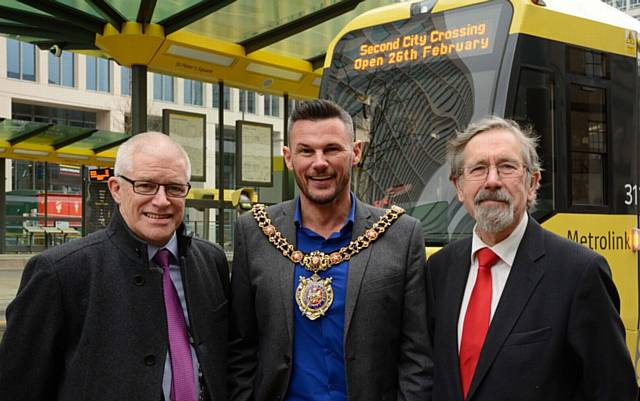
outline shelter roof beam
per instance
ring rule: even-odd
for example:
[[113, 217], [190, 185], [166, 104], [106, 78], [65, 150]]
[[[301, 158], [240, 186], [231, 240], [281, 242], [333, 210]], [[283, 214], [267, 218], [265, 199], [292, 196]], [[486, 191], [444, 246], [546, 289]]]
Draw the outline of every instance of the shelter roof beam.
[[142, 0], [139, 5], [137, 17], [136, 21], [143, 24], [147, 24], [151, 23], [152, 18], [156, 5], [156, 0]]
[[63, 139], [52, 144], [53, 149], [56, 150], [60, 149], [90, 137], [99, 130], [95, 129], [90, 129], [85, 131], [71, 137]]
[[8, 141], [11, 146], [14, 146], [19, 143], [27, 140], [45, 131], [54, 125], [52, 124], [43, 124], [43, 125], [36, 127], [32, 129], [20, 132], [17, 136], [10, 138]]
[[[4, 23], [0, 22], [0, 31], [7, 34], [20, 35], [52, 40], [56, 43], [59, 41], [63, 41], [70, 37], [70, 33], [64, 30], [64, 27], [56, 31], [52, 31], [40, 28], [41, 27], [21, 24]], [[81, 36], [75, 39], [88, 40], [90, 35], [93, 39], [93, 34], [86, 32]], [[87, 44], [94, 43], [92, 39]]]
[[128, 140], [130, 137], [127, 136], [105, 144], [98, 147], [92, 149], [92, 151], [96, 154], [98, 154], [102, 152], [113, 148], [120, 145], [121, 144]]
[[326, 56], [326, 52], [312, 57], [305, 60], [311, 63], [313, 70], [316, 70], [323, 67], [324, 65], [325, 60]]
[[54, 45], [58, 45], [61, 49], [70, 51], [75, 50], [96, 50], [99, 48], [94, 44], [78, 42], [69, 42], [57, 40], [43, 40], [41, 41], [37, 41], [31, 42], [35, 45], [42, 50], [48, 50]]
[[4, 18], [23, 25], [39, 27], [43, 26], [47, 27], [56, 26], [56, 31], [60, 30], [65, 32], [77, 38], [77, 36], [94, 38], [94, 34], [76, 26], [59, 20], [59, 19], [41, 14], [30, 12], [0, 5], [0, 15]]
[[101, 33], [105, 22], [92, 15], [56, 1], [28, 0], [16, 0], [22, 3], [50, 14], [58, 18], [57, 22], [64, 21], [68, 21], [72, 24], [94, 33]]
[[110, 23], [120, 32], [122, 25], [127, 21], [125, 17], [117, 10], [110, 5], [107, 1], [103, 0], [87, 0], [90, 5], [98, 12], [102, 15], [104, 19]]

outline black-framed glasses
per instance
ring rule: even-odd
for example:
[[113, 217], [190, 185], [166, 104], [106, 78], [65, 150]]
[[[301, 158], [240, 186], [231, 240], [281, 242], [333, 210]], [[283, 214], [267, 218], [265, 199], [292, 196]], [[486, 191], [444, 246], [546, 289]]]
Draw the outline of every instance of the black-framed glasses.
[[497, 165], [490, 165], [482, 164], [466, 167], [462, 170], [463, 179], [470, 181], [485, 181], [492, 166], [496, 169], [498, 176], [502, 179], [513, 179], [522, 177], [527, 166], [516, 162], [504, 162]]
[[181, 198], [186, 197], [189, 192], [191, 187], [190, 183], [184, 184], [172, 183], [166, 184], [162, 184], [149, 181], [135, 180], [130, 179], [122, 175], [118, 176], [132, 185], [134, 193], [142, 195], [156, 195], [162, 185], [165, 189], [165, 193], [168, 197]]

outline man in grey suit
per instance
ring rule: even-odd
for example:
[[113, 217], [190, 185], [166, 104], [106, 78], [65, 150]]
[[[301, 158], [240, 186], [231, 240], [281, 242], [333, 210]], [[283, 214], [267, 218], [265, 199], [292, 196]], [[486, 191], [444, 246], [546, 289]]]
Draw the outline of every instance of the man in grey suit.
[[182, 223], [186, 196], [189, 191], [190, 163], [185, 151], [168, 136], [161, 133], [145, 133], [134, 136], [119, 147], [115, 165], [115, 177], [109, 178], [109, 188], [118, 207], [108, 228], [44, 252], [32, 258], [26, 266], [16, 298], [7, 309], [7, 326], [0, 348], [0, 400], [137, 401], [226, 401], [228, 265], [220, 246], [188, 236]]
[[595, 252], [543, 229], [526, 211], [535, 201], [541, 175], [535, 139], [512, 121], [491, 117], [472, 124], [450, 142], [451, 177], [461, 202], [476, 222], [472, 237], [452, 243], [429, 258], [427, 267], [428, 323], [434, 358], [434, 401], [575, 401], [579, 400], [636, 401], [637, 385], [632, 362], [626, 346], [624, 329], [618, 313], [619, 299], [607, 261]]
[[234, 258], [231, 283], [230, 348], [229, 390], [231, 400], [339, 401], [344, 400], [424, 400], [429, 398], [431, 365], [426, 334], [424, 272], [424, 245], [420, 223], [396, 207], [385, 212], [362, 203], [350, 192], [351, 169], [360, 160], [363, 144], [354, 141], [353, 125], [349, 115], [332, 102], [321, 100], [300, 103], [292, 113], [289, 122], [290, 139], [283, 151], [287, 167], [293, 171], [300, 194], [296, 199], [266, 208], [259, 205], [239, 218], [236, 226]]

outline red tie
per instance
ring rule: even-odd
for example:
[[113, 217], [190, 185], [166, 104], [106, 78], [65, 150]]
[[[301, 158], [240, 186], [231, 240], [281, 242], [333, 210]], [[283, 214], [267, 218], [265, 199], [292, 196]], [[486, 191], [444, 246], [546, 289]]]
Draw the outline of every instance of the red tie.
[[492, 286], [491, 267], [500, 259], [490, 248], [484, 247], [477, 252], [478, 262], [479, 266], [477, 278], [469, 301], [464, 320], [459, 356], [460, 370], [463, 393], [464, 398], [466, 399], [479, 358], [480, 353], [489, 327], [491, 306], [492, 290]]

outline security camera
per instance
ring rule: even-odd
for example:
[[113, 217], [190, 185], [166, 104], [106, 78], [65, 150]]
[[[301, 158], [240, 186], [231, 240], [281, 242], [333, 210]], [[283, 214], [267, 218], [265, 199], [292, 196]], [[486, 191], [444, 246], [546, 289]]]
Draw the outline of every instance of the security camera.
[[49, 50], [54, 56], [59, 57], [61, 56], [62, 52], [62, 50], [59, 45], [52, 45]]

